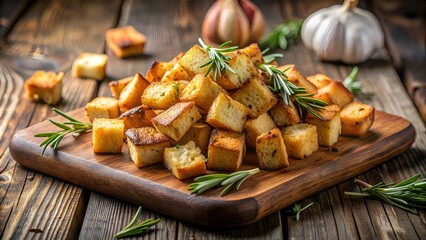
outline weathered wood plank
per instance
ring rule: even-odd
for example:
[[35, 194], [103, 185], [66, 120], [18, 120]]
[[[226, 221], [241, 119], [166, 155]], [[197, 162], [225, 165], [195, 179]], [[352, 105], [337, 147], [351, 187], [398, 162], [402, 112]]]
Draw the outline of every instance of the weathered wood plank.
[[[296, 223], [291, 218], [287, 218], [287, 223], [289, 230], [289, 238], [312, 238], [320, 236], [333, 239], [342, 238], [355, 238], [367, 239], [374, 238], [417, 239], [424, 235], [425, 224], [423, 211], [420, 217], [392, 207], [379, 201], [350, 198], [344, 195], [343, 191], [361, 191], [350, 180], [337, 186], [313, 196], [307, 199], [321, 199], [318, 206], [324, 212], [317, 212], [313, 215], [316, 224], [324, 219], [328, 223], [336, 222], [327, 228], [320, 227], [310, 228], [310, 219], [303, 218], [302, 222], [308, 221], [302, 228], [300, 223]], [[402, 116], [410, 120], [415, 127], [418, 134], [416, 141], [410, 150], [388, 162], [358, 177], [374, 183], [381, 181], [389, 182], [402, 180], [418, 172], [425, 174], [426, 144], [425, 127], [418, 114], [413, 107], [394, 69], [385, 59], [374, 59], [359, 65], [360, 71], [358, 79], [361, 80], [367, 90], [377, 94], [372, 100], [367, 102], [382, 110]], [[343, 80], [351, 70], [351, 66], [332, 63], [318, 62], [313, 53], [305, 48], [300, 40], [297, 45], [285, 52], [284, 63], [295, 63], [301, 70], [306, 75], [322, 72], [338, 80]], [[331, 1], [313, 1], [300, 3], [296, 1], [284, 1], [282, 11], [285, 18], [304, 18], [317, 9], [339, 3]], [[326, 191], [328, 193], [328, 197], [322, 197]], [[331, 206], [332, 214], [327, 214]], [[340, 202], [343, 207], [339, 207]]]
[[[49, 106], [42, 104], [34, 104], [24, 97], [23, 91], [16, 91], [14, 96], [8, 98], [9, 103], [19, 95], [21, 99], [1, 141], [0, 176], [1, 198], [0, 219], [0, 236], [6, 239], [11, 238], [24, 238], [39, 237], [55, 239], [76, 238], [79, 231], [87, 202], [86, 195], [82, 189], [64, 182], [33, 172], [18, 165], [10, 156], [7, 146], [11, 135], [17, 130], [41, 121], [52, 114]], [[120, 7], [121, 1], [109, 1], [105, 3], [98, 1], [67, 3], [63, 1], [47, 1], [42, 0], [34, 3], [32, 8], [24, 15], [9, 36], [10, 44], [7, 52], [18, 52], [35, 45], [42, 44], [54, 48], [71, 47], [76, 55], [81, 50], [99, 52], [103, 50], [105, 30], [113, 26]], [[64, 80], [63, 100], [57, 107], [66, 111], [83, 106], [96, 94], [98, 83], [93, 80], [71, 79], [67, 73]], [[29, 232], [29, 229], [41, 229], [42, 233]], [[104, 14], [109, 11], [109, 15]]]

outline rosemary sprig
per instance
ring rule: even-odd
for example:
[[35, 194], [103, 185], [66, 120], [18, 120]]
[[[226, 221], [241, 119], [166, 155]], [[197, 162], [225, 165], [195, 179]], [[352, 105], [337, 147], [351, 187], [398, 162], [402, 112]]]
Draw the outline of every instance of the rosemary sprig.
[[114, 238], [121, 238], [133, 236], [145, 233], [149, 228], [157, 224], [160, 220], [160, 219], [153, 220], [152, 218], [146, 220], [136, 225], [136, 223], [141, 214], [142, 209], [143, 208], [139, 207], [137, 212], [129, 224], [114, 236]]
[[310, 207], [315, 203], [313, 202], [311, 202], [311, 203], [302, 208], [300, 204], [294, 204], [294, 205], [291, 210], [286, 211], [292, 215], [295, 216], [296, 220], [299, 221], [300, 219], [300, 213]]
[[[264, 59], [265, 63], [257, 66], [260, 70], [268, 74], [270, 78], [269, 79], [270, 83], [272, 80], [272, 86], [268, 86], [272, 92], [277, 93], [282, 97], [283, 101], [286, 105], [290, 105], [291, 98], [289, 97], [294, 96], [294, 101], [297, 108], [300, 116], [304, 115], [303, 114], [303, 108], [310, 112], [319, 119], [323, 119], [318, 112], [318, 110], [325, 110], [324, 106], [329, 105], [325, 102], [311, 97], [315, 94], [308, 94], [305, 88], [296, 85], [289, 81], [285, 73], [286, 70], [283, 71], [273, 65], [269, 64], [269, 63], [274, 61], [276, 57], [282, 57], [282, 54], [275, 53], [275, 54], [264, 55]], [[264, 54], [265, 50], [261, 53]]]
[[345, 192], [346, 195], [354, 196], [359, 197], [374, 197], [382, 200], [392, 205], [415, 214], [417, 214], [417, 209], [422, 208], [426, 208], [426, 178], [423, 178], [422, 174], [419, 173], [399, 183], [385, 184], [383, 182], [373, 185], [371, 185], [358, 179], [355, 179], [355, 183], [363, 187], [362, 191], [361, 193], [355, 192]]
[[267, 48], [271, 49], [275, 49], [279, 48], [284, 50], [288, 48], [288, 46], [294, 44], [294, 43], [300, 32], [302, 24], [302, 20], [286, 20], [281, 24], [275, 27], [269, 35], [260, 41], [259, 45], [260, 45], [261, 49], [265, 49]]
[[231, 52], [237, 50], [238, 48], [237, 46], [225, 47], [226, 46], [232, 43], [230, 42], [232, 41], [228, 41], [220, 45], [219, 48], [215, 48], [211, 46], [206, 45], [202, 40], [200, 37], [198, 40], [201, 46], [208, 52], [210, 59], [209, 61], [201, 65], [200, 68], [208, 67], [207, 72], [206, 70], [205, 76], [207, 76], [212, 70], [213, 72], [213, 79], [216, 80], [217, 76], [222, 74], [222, 72], [226, 70], [226, 69], [235, 74], [236, 74], [235, 70], [228, 65], [230, 58], [229, 56], [223, 54], [226, 53]]
[[369, 92], [367, 93], [363, 92], [363, 87], [360, 81], [356, 78], [359, 70], [358, 67], [355, 66], [352, 70], [350, 74], [344, 79], [343, 83], [346, 88], [352, 92], [354, 96], [366, 99], [371, 99], [374, 95], [374, 93]]
[[92, 128], [92, 124], [83, 123], [71, 117], [65, 113], [56, 108], [52, 108], [52, 110], [65, 118], [69, 120], [69, 121], [61, 123], [51, 119], [47, 119], [52, 123], [63, 130], [56, 132], [48, 132], [36, 134], [35, 133], [34, 137], [48, 138], [41, 143], [40, 142], [40, 147], [43, 147], [41, 154], [42, 157], [49, 144], [55, 151], [58, 147], [62, 139], [67, 135], [71, 133], [73, 137], [78, 137], [82, 133], [83, 133]]
[[239, 189], [246, 179], [255, 174], [260, 172], [259, 168], [255, 168], [250, 170], [240, 171], [229, 174], [212, 174], [200, 176], [194, 179], [194, 182], [190, 184], [188, 190], [195, 194], [201, 194], [206, 191], [213, 188], [218, 187], [224, 187], [219, 196], [225, 196], [231, 189], [234, 185], [236, 190], [240, 190]]

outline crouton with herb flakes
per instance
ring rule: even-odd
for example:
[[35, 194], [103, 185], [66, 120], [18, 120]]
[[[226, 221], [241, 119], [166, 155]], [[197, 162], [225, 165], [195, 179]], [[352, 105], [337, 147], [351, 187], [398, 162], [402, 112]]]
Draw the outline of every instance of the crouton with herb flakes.
[[352, 102], [343, 107], [342, 111], [340, 112], [340, 116], [342, 128], [342, 135], [347, 136], [363, 137], [368, 131], [372, 125], [374, 121], [375, 108], [371, 105], [365, 104], [358, 102]]
[[178, 179], [184, 179], [198, 176], [206, 174], [206, 164], [207, 160], [205, 156], [201, 154], [201, 150], [197, 147], [193, 141], [189, 141], [187, 144], [181, 145], [176, 145], [175, 147], [165, 148], [164, 153], [164, 164], [167, 169], [171, 171], [174, 176]]
[[260, 168], [266, 170], [278, 170], [289, 166], [288, 156], [286, 151], [286, 147], [280, 131], [277, 127], [273, 129], [264, 133], [257, 137], [256, 144], [256, 153], [259, 163]]
[[214, 129], [211, 134], [208, 149], [208, 154], [207, 167], [209, 170], [230, 171], [234, 172], [238, 170], [242, 162], [242, 160], [245, 154], [245, 145], [244, 134], [235, 132], [218, 130], [219, 129]]

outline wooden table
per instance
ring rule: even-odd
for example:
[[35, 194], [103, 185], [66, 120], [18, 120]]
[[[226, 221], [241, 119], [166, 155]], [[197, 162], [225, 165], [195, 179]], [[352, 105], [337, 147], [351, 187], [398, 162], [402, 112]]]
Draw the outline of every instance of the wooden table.
[[[105, 52], [109, 55], [108, 79], [102, 82], [72, 78], [69, 73], [70, 62], [66, 62], [66, 73], [64, 81], [64, 100], [57, 107], [65, 111], [81, 107], [96, 96], [110, 96], [107, 84], [111, 80], [129, 76], [137, 72], [145, 73], [153, 60], [167, 60], [191, 47], [199, 36], [203, 16], [213, 1], [138, 1], [126, 0], [94, 1], [37, 0], [26, 7], [18, 6], [24, 13], [12, 15], [18, 20], [9, 31], [0, 30], [7, 35], [8, 43], [3, 45], [2, 52], [19, 55], [26, 52], [35, 46], [45, 45], [51, 48], [66, 49], [69, 54], [63, 58], [68, 59], [82, 51]], [[136, 206], [70, 184], [22, 167], [11, 158], [8, 147], [9, 141], [14, 132], [44, 120], [53, 115], [50, 106], [32, 102], [25, 98], [23, 85], [28, 73], [15, 72], [3, 58], [0, 63], [0, 236], [4, 239], [26, 239], [31, 238], [54, 239], [109, 239], [129, 222], [136, 211]], [[248, 226], [229, 229], [212, 229], [202, 228], [144, 209], [143, 218], [158, 217], [162, 219], [155, 229], [141, 238], [148, 239], [326, 239], [426, 239], [426, 215], [424, 210], [415, 215], [376, 200], [348, 198], [343, 191], [360, 191], [351, 179], [303, 200], [300, 204], [316, 203], [304, 212], [298, 222], [284, 209]], [[411, 149], [387, 162], [362, 174], [358, 178], [373, 183], [399, 181], [419, 172], [426, 176], [426, 131], [425, 126], [385, 52], [360, 65], [359, 78], [367, 89], [375, 93], [375, 97], [369, 102], [378, 109], [401, 116], [411, 121], [417, 132], [417, 138]], [[105, 48], [104, 36], [107, 29], [125, 25], [132, 25], [149, 37], [145, 56], [123, 60], [118, 59]], [[285, 18], [304, 18], [317, 9], [339, 1], [314, 0], [304, 1], [269, 1], [255, 1], [266, 17], [268, 31]], [[285, 57], [280, 63], [295, 63], [305, 75], [322, 72], [336, 79], [343, 79], [350, 71], [353, 66], [319, 62], [311, 52], [300, 41], [284, 53]], [[362, 2], [364, 7], [381, 11], [375, 4]]]

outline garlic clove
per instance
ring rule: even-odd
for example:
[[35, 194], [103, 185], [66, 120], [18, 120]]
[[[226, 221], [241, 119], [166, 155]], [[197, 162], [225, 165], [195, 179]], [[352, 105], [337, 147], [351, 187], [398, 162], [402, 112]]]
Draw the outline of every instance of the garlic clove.
[[[330, 18], [326, 18], [328, 19], [323, 20], [321, 25], [318, 28], [316, 32], [313, 37], [312, 45], [312, 49], [314, 49], [318, 58], [329, 61], [335, 61], [340, 59], [341, 53], [340, 51], [335, 51], [335, 49], [342, 50], [344, 46], [344, 42], [340, 41], [340, 39], [344, 38], [343, 24], [339, 21], [336, 21]], [[327, 31], [327, 34], [316, 34], [318, 33], [323, 33]]]
[[239, 6], [236, 1], [232, 0], [223, 0], [223, 7], [219, 18], [218, 29], [218, 36], [222, 43], [223, 42], [231, 40], [233, 45], [244, 46], [248, 42], [250, 35], [250, 28], [249, 23], [242, 10]]
[[211, 44], [215, 43], [220, 42], [216, 29], [218, 28], [218, 20], [220, 15], [220, 11], [222, 7], [222, 1], [216, 1], [209, 9], [203, 21], [202, 28], [202, 37], [207, 44]]

